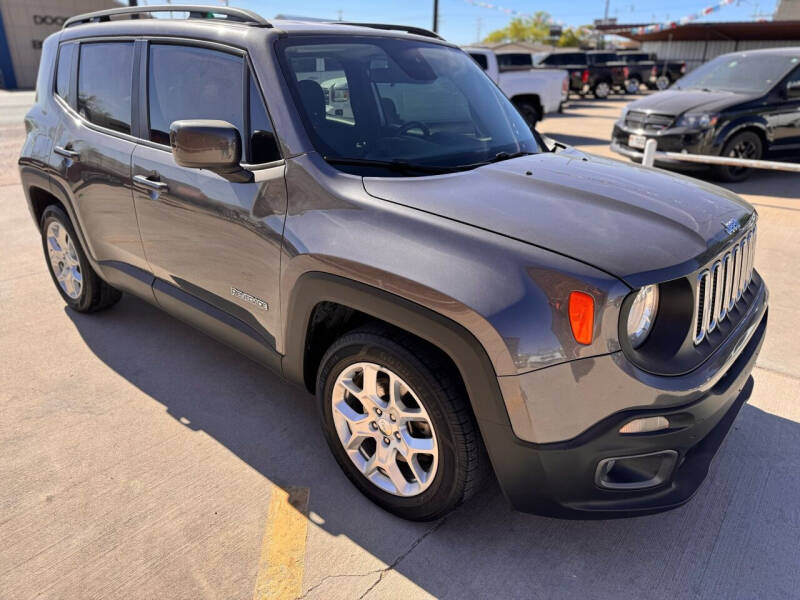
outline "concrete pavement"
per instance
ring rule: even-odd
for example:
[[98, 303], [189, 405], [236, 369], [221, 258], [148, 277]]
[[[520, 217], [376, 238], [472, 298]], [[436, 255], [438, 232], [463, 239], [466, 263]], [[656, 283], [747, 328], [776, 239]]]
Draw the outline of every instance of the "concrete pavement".
[[[0, 238], [5, 244], [0, 256], [0, 520], [0, 598], [252, 598], [270, 536], [275, 491], [308, 488], [307, 518], [291, 520], [293, 553], [303, 541], [302, 556], [291, 563], [302, 568], [302, 597], [324, 599], [349, 598], [798, 598], [800, 587], [800, 342], [795, 298], [800, 292], [795, 273], [799, 261], [800, 203], [796, 175], [760, 175], [734, 188], [758, 205], [761, 221], [756, 265], [771, 288], [770, 327], [756, 370], [753, 400], [745, 406], [698, 494], [687, 506], [661, 515], [614, 521], [563, 521], [511, 512], [495, 484], [440, 522], [413, 525], [390, 516], [366, 501], [339, 471], [320, 434], [313, 398], [202, 334], [128, 295], [110, 311], [86, 317], [66, 310], [47, 273], [37, 232], [28, 214], [15, 172], [6, 170], [21, 142], [21, 129], [0, 125]], [[611, 125], [623, 103], [615, 98], [605, 102], [581, 101], [540, 128], [555, 137], [605, 155]]]

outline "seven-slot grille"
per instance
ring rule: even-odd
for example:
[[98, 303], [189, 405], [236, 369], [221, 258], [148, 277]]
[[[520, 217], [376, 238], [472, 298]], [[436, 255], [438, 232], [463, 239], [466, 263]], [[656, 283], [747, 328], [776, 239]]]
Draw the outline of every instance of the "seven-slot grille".
[[756, 238], [756, 228], [752, 227], [739, 241], [716, 260], [709, 269], [705, 269], [698, 275], [693, 326], [694, 345], [700, 344], [707, 334], [714, 331], [719, 323], [723, 321], [739, 300], [751, 281], [752, 277]]
[[625, 117], [625, 124], [627, 128], [636, 130], [659, 131], [668, 127], [672, 124], [674, 117], [670, 115], [647, 113], [640, 111], [629, 111]]

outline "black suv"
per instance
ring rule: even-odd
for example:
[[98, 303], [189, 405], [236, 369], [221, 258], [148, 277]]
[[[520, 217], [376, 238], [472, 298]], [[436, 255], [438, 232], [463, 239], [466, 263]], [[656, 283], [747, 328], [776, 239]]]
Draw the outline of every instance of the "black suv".
[[[722, 55], [691, 72], [675, 83], [672, 88], [636, 101], [626, 106], [614, 127], [611, 149], [635, 160], [642, 160], [644, 144], [648, 138], [657, 139], [658, 150], [665, 151], [759, 159], [769, 156], [795, 159], [800, 149], [800, 47], [751, 51]], [[747, 177], [752, 170], [743, 167], [719, 166], [712, 169], [715, 175], [724, 181], [738, 181]], [[656, 161], [658, 165], [690, 169], [693, 163], [664, 159]]]
[[[268, 20], [242, 9], [170, 6], [115, 9], [74, 18], [44, 42], [35, 104], [26, 117], [27, 136], [19, 160], [21, 178], [53, 281], [69, 309], [87, 313], [110, 307], [127, 291], [208, 332], [316, 395], [323, 433], [342, 470], [358, 489], [385, 509], [410, 519], [436, 519], [480, 489], [492, 470], [514, 508], [554, 515], [588, 517], [640, 514], [672, 508], [690, 499], [750, 391], [750, 374], [766, 332], [768, 291], [754, 264], [757, 218], [754, 208], [728, 191], [544, 141], [468, 54], [430, 32], [402, 26]], [[182, 10], [189, 19], [127, 18], [133, 15]]]

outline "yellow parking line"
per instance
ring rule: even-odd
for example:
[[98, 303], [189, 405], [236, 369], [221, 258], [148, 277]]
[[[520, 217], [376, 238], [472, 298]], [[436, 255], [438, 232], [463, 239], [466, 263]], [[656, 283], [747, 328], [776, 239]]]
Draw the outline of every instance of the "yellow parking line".
[[266, 522], [257, 577], [252, 600], [296, 599], [302, 592], [307, 525], [309, 489], [302, 487], [289, 487], [285, 489], [275, 486], [272, 492]]

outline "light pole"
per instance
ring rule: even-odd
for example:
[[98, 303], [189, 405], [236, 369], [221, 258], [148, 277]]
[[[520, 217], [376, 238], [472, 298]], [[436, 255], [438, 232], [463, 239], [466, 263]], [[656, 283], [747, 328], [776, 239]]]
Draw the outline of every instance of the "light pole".
[[437, 33], [438, 33], [438, 0], [434, 0], [433, 7], [433, 31]]

